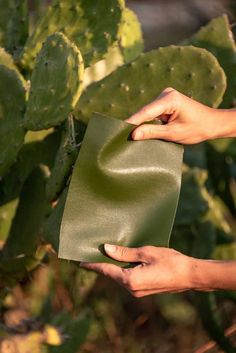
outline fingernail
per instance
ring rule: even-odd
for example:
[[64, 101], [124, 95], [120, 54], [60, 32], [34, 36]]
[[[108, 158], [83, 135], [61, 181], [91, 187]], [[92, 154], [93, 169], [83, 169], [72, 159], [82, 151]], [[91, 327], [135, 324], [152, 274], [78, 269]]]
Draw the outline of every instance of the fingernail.
[[105, 244], [104, 247], [106, 252], [113, 253], [116, 251], [116, 246], [114, 245], [109, 244]]
[[124, 121], [132, 125], [137, 126], [137, 123], [133, 122], [133, 119], [131, 118], [127, 119]]
[[125, 121], [127, 121], [132, 120], [132, 119], [134, 115], [132, 115], [128, 117]]
[[133, 137], [135, 140], [139, 140], [143, 138], [144, 134], [142, 131], [138, 131], [133, 134]]

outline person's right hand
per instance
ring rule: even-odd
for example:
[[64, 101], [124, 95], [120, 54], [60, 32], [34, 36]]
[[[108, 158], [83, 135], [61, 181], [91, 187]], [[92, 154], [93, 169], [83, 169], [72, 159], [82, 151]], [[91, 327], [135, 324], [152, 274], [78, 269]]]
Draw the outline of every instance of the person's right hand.
[[[166, 88], [154, 101], [144, 107], [136, 113], [126, 120], [126, 122], [136, 125], [140, 125], [132, 133], [132, 137], [134, 140], [155, 139], [162, 139], [179, 143], [188, 144], [193, 144], [201, 142], [208, 139], [218, 138], [222, 129], [220, 126], [219, 115], [217, 110], [204, 105], [184, 95], [172, 88]], [[155, 119], [161, 119], [164, 123], [163, 125], [153, 124], [142, 124]]]

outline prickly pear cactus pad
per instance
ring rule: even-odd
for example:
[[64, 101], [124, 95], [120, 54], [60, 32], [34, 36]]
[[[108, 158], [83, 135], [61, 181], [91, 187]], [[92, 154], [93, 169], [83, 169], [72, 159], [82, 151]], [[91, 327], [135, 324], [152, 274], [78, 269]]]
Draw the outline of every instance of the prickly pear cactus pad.
[[15, 64], [14, 63], [13, 57], [6, 51], [5, 50], [4, 48], [0, 47], [0, 64], [3, 65], [4, 65], [10, 68], [15, 70], [16, 68]]
[[119, 33], [120, 36], [119, 41], [120, 48], [125, 62], [129, 62], [138, 56], [142, 52], [143, 48], [143, 40], [141, 28], [140, 23], [136, 15], [131, 9], [125, 8], [122, 13], [122, 19], [120, 28]]
[[131, 9], [125, 8], [122, 12], [122, 19], [120, 25], [118, 36], [118, 40], [113, 46], [109, 48], [107, 53], [103, 59], [90, 66], [85, 69], [84, 82], [84, 89], [93, 82], [101, 80], [112, 72], [118, 67], [137, 58], [143, 50], [143, 39], [141, 27], [140, 23], [136, 15]]
[[[26, 180], [29, 176], [34, 168], [38, 165], [45, 165], [50, 171], [54, 165], [55, 158], [60, 144], [61, 134], [58, 128], [52, 133], [47, 136], [41, 141], [36, 141], [30, 142], [24, 143], [19, 152], [17, 156], [16, 161], [6, 173], [3, 178], [1, 182], [0, 193], [0, 206], [4, 205], [9, 202], [18, 198], [21, 192], [23, 186]], [[25, 142], [26, 142], [27, 136], [25, 136]]]
[[81, 93], [82, 87], [82, 82], [84, 69], [82, 57], [77, 47], [71, 42], [67, 38], [63, 33], [56, 33], [48, 37], [38, 56], [35, 68], [32, 75], [31, 85], [25, 118], [25, 126], [30, 130], [39, 130], [57, 125], [67, 118], [68, 114], [72, 111]]
[[28, 5], [28, 0], [14, 0], [11, 9], [11, 13], [7, 29], [6, 46], [8, 50], [14, 57], [17, 60], [21, 51], [25, 44], [26, 40], [28, 37], [29, 26]]
[[13, 2], [13, 0], [0, 0], [0, 10], [1, 8], [0, 15], [0, 45], [4, 46], [6, 43], [6, 36], [9, 18], [11, 15], [11, 9]]
[[40, 21], [32, 34], [27, 41], [22, 57], [21, 62], [23, 66], [32, 69], [34, 66], [34, 61], [44, 42], [48, 35], [58, 31], [62, 32], [68, 36], [80, 49], [87, 66], [101, 59], [108, 49], [117, 39], [119, 27], [121, 20], [123, 4], [118, 0], [105, 0], [101, 1], [93, 0], [54, 0], [44, 17]]
[[8, 237], [4, 245], [3, 252], [6, 257], [16, 256], [22, 254], [33, 255], [34, 253], [40, 231], [39, 230], [48, 206], [45, 197], [45, 190], [47, 175], [47, 170], [48, 169], [41, 165], [34, 169], [26, 180], [22, 189], [18, 206], [14, 217], [11, 226]]
[[51, 201], [56, 200], [61, 193], [65, 187], [68, 178], [71, 172], [73, 164], [75, 163], [78, 153], [78, 145], [76, 144], [75, 133], [73, 118], [71, 116], [65, 123], [63, 127], [62, 135], [61, 139], [61, 143], [57, 153], [54, 166], [51, 172], [51, 175], [46, 185], [46, 194], [47, 198]]
[[25, 107], [25, 90], [21, 80], [16, 72], [3, 65], [0, 64], [0, 137], [0, 179], [17, 157], [18, 152], [24, 141], [25, 131], [23, 124], [23, 118]]
[[236, 101], [236, 48], [229, 22], [227, 17], [228, 16], [224, 15], [214, 19], [208, 24], [200, 29], [187, 43], [191, 44], [197, 47], [201, 47], [207, 49], [215, 55], [226, 74], [227, 78], [227, 87], [222, 105], [222, 107], [229, 108], [235, 105]]
[[192, 46], [169, 46], [141, 54], [137, 59], [127, 64], [120, 67], [114, 72], [102, 80], [90, 85], [84, 92], [80, 98], [75, 110], [75, 116], [80, 120], [87, 124], [92, 112], [99, 112], [109, 114], [120, 119], [125, 119], [144, 105], [155, 99], [165, 87], [171, 86], [183, 93], [201, 102], [210, 106], [217, 107], [221, 102], [226, 86], [226, 77], [216, 58], [210, 53], [204, 49], [196, 48]]
[[23, 85], [26, 86], [26, 83], [23, 77], [14, 63], [13, 57], [6, 51], [5, 50], [4, 48], [0, 47], [0, 65], [4, 65], [8, 67], [10, 69], [14, 70], [16, 72], [18, 76], [21, 80]]

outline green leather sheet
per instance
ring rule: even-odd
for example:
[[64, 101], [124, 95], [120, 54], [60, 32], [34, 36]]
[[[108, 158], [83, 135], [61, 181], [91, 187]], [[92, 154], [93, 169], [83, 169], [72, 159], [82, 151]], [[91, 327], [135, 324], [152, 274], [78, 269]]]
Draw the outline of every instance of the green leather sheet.
[[123, 121], [95, 113], [88, 125], [78, 158], [73, 171], [66, 202], [60, 231], [59, 258], [79, 261], [102, 262], [114, 262], [103, 254], [103, 244], [107, 243], [133, 247], [148, 245], [161, 246], [168, 246], [171, 231], [177, 206], [181, 181], [181, 171], [183, 152], [183, 146], [174, 143], [157, 140], [134, 141], [129, 137], [134, 126]]

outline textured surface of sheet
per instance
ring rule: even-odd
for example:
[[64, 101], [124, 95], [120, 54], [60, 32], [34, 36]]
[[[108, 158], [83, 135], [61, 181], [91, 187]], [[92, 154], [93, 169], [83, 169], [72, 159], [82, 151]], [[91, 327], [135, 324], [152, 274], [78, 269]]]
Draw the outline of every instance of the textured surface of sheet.
[[181, 170], [183, 149], [181, 145], [159, 140], [131, 141], [130, 134], [134, 126], [122, 121], [94, 113], [88, 125], [78, 158], [74, 168], [64, 211], [60, 234], [59, 257], [79, 261], [102, 262], [113, 262], [103, 255], [103, 244], [108, 243], [134, 247], [146, 245], [168, 246], [171, 231], [178, 201], [181, 181]]

